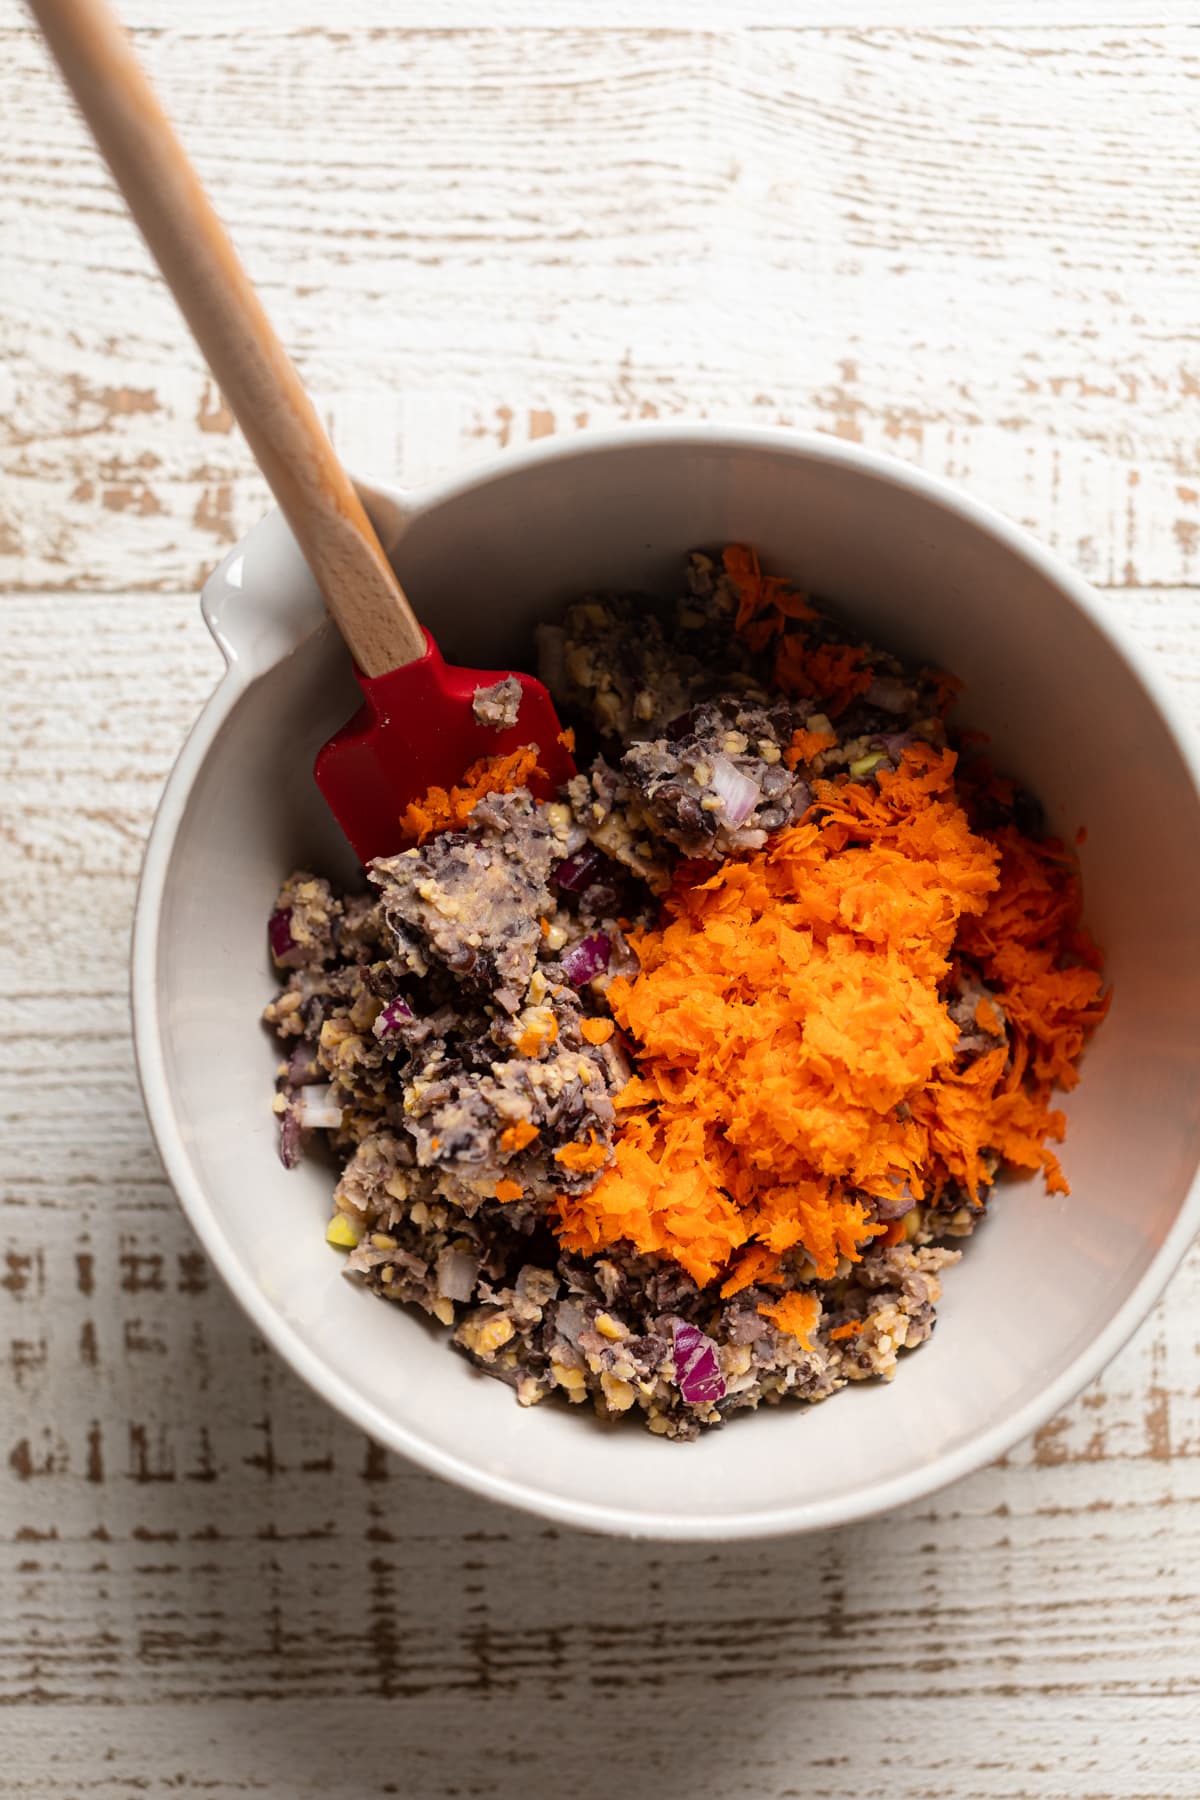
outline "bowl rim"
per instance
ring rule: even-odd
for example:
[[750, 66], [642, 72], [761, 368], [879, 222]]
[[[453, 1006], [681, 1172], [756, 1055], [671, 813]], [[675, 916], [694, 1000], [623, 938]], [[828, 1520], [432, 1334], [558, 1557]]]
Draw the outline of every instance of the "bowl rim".
[[[1009, 1415], [922, 1467], [866, 1485], [849, 1498], [803, 1501], [762, 1511], [688, 1517], [566, 1499], [442, 1449], [386, 1415], [312, 1351], [242, 1264], [214, 1215], [186, 1150], [167, 1083], [156, 979], [162, 904], [176, 837], [196, 776], [228, 715], [256, 673], [233, 659], [189, 732], [168, 777], [148, 836], [135, 900], [130, 966], [135, 1059], [145, 1110], [169, 1181], [193, 1230], [236, 1301], [276, 1353], [327, 1403], [375, 1440], [431, 1472], [488, 1498], [560, 1524], [636, 1539], [718, 1541], [800, 1534], [863, 1520], [924, 1498], [995, 1460], [1058, 1413], [1116, 1355], [1149, 1314], [1200, 1228], [1200, 1169], [1195, 1174], [1174, 1222], [1135, 1286], [1102, 1328], [1051, 1382]], [[1089, 583], [1021, 527], [957, 487], [896, 458], [820, 433], [782, 427], [654, 422], [584, 432], [508, 450], [413, 490], [371, 480], [363, 489], [400, 505], [407, 523], [471, 491], [549, 461], [567, 461], [656, 446], [761, 451], [857, 470], [935, 504], [1021, 558], [1054, 587], [1106, 641], [1159, 716], [1188, 773], [1200, 805], [1200, 748], [1182, 708], [1142, 651], [1106, 619]]]

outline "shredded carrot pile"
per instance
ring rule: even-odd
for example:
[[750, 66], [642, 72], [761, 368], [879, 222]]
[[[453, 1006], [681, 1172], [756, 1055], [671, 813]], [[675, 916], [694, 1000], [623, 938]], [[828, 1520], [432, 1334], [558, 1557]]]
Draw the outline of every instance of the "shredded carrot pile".
[[445, 830], [462, 830], [476, 806], [486, 795], [511, 792], [545, 773], [538, 767], [536, 746], [530, 745], [506, 754], [481, 758], [468, 769], [462, 783], [449, 789], [431, 786], [419, 802], [409, 803], [401, 817], [401, 826], [406, 836], [421, 844], [432, 834]]
[[773, 675], [775, 685], [788, 695], [820, 699], [827, 713], [835, 718], [872, 685], [873, 673], [865, 647], [823, 642], [811, 646], [803, 633], [782, 637], [776, 652]]
[[763, 1244], [751, 1244], [738, 1258], [734, 1269], [721, 1286], [720, 1292], [721, 1298], [730, 1298], [752, 1285], [778, 1285], [782, 1279], [779, 1273], [779, 1257]]
[[[867, 646], [813, 640], [803, 627], [821, 618], [805, 595], [795, 590], [785, 579], [763, 576], [756, 553], [745, 545], [729, 545], [722, 554], [723, 567], [740, 599], [734, 628], [753, 652], [760, 653], [773, 646], [772, 683], [788, 696], [817, 699], [832, 718], [840, 716], [855, 698], [866, 693], [874, 677]], [[961, 682], [944, 671], [923, 668], [920, 675], [930, 688], [934, 709], [943, 717], [961, 690]], [[794, 768], [797, 757], [793, 756], [788, 765]]]
[[818, 616], [805, 595], [796, 591], [784, 578], [763, 576], [756, 552], [747, 546], [731, 544], [723, 553], [723, 566], [738, 595], [739, 604], [734, 628], [752, 650], [759, 651], [784, 632], [787, 620], [812, 621]]
[[[828, 1280], [875, 1242], [900, 1243], [906, 1222], [877, 1223], [871, 1199], [933, 1199], [952, 1182], [977, 1202], [998, 1158], [1010, 1168], [1043, 1172], [1052, 1193], [1068, 1187], [1050, 1143], [1062, 1140], [1064, 1116], [1051, 1105], [1052, 1089], [1074, 1087], [1081, 1050], [1108, 1008], [1097, 950], [1081, 926], [1076, 862], [1057, 841], [1033, 842], [1010, 826], [990, 834], [972, 827], [966, 808], [982, 798], [1010, 809], [1017, 789], [979, 758], [955, 783], [956, 755], [919, 741], [874, 782], [816, 781], [805, 819], [747, 858], [722, 864], [680, 862], [659, 928], [630, 933], [641, 972], [611, 981], [606, 1000], [635, 1053], [637, 1071], [617, 1098], [618, 1128], [611, 1155], [593, 1136], [552, 1153], [572, 1173], [604, 1172], [588, 1194], [557, 1197], [556, 1231], [567, 1249], [591, 1255], [622, 1242], [675, 1259], [702, 1286], [719, 1279], [722, 1299], [752, 1287], [784, 1286], [783, 1256], [804, 1253], [814, 1279]], [[722, 559], [739, 597], [736, 629], [755, 652], [772, 651], [775, 685], [836, 717], [872, 684], [871, 651], [805, 630], [818, 617], [804, 594], [762, 571], [753, 550], [731, 545]], [[403, 829], [419, 843], [438, 830], [461, 829], [486, 794], [508, 792], [543, 774], [530, 747], [478, 761], [454, 789], [435, 788], [405, 810]], [[959, 1033], [944, 997], [957, 959], [990, 991], [975, 1003], [974, 1025], [1002, 1041], [964, 1066], [955, 1062]], [[805, 1344], [818, 1319], [815, 1296], [789, 1291], [757, 1310]], [[834, 732], [798, 729], [785, 756], [791, 768], [837, 743]], [[555, 1019], [525, 1029], [517, 1049], [533, 1059], [558, 1035]], [[945, 712], [959, 689], [953, 677], [923, 670], [936, 707]], [[524, 1122], [502, 1132], [503, 1151], [522, 1151], [539, 1133]], [[579, 1029], [593, 1046], [609, 1041], [613, 1022], [584, 1018]], [[495, 1186], [501, 1202], [521, 1198], [522, 1184], [506, 1177]], [[830, 1334], [841, 1340], [863, 1329], [851, 1321]]]
[[[784, 1252], [801, 1247], [820, 1279], [832, 1278], [842, 1257], [854, 1262], [885, 1227], [873, 1222], [862, 1196], [931, 1198], [951, 1179], [976, 1196], [989, 1177], [982, 1153], [992, 1149], [1019, 1169], [1045, 1168], [1051, 1188], [1066, 1184], [1045, 1140], [1062, 1137], [1062, 1119], [1048, 1104], [1052, 1083], [1069, 1085], [1084, 1038], [1106, 1009], [1098, 975], [1078, 927], [1078, 880], [1062, 853], [1004, 831], [994, 842], [973, 830], [953, 785], [955, 754], [916, 743], [879, 783], [817, 782], [814, 814], [745, 860], [728, 862], [699, 883], [676, 882], [660, 928], [633, 935], [642, 971], [611, 983], [607, 1001], [635, 1048], [637, 1072], [617, 1100], [620, 1122], [613, 1162], [588, 1195], [559, 1198], [559, 1233], [568, 1248], [591, 1254], [628, 1238], [638, 1250], [671, 1255], [702, 1285], [724, 1275], [723, 1295], [770, 1277]], [[954, 1059], [959, 1033], [943, 997], [954, 954], [972, 957], [1009, 1018], [1014, 1041], [958, 1071]]]
[[1028, 1171], [1044, 1170], [1050, 1192], [1070, 1191], [1057, 1159], [1045, 1140], [1062, 1141], [1064, 1116], [1049, 1105], [1053, 1087], [1069, 1090], [1078, 1082], [1077, 1064], [1088, 1037], [1107, 1013], [1111, 995], [1102, 990], [1099, 952], [1080, 924], [1081, 892], [1075, 862], [1057, 841], [1033, 842], [1009, 825], [994, 835], [1000, 858], [998, 888], [981, 916], [965, 921], [957, 949], [976, 962], [987, 984], [998, 994], [1013, 1030], [1014, 1046], [1010, 1065], [1003, 1046], [981, 1057], [943, 1093], [935, 1129], [943, 1132], [946, 1119], [958, 1121], [958, 1143], [940, 1141], [945, 1168], [976, 1198], [984, 1176], [977, 1152], [984, 1145], [998, 1152], [1006, 1164]]
[[810, 644], [806, 634], [788, 632], [789, 622], [811, 622], [819, 617], [807, 598], [781, 578], [762, 575], [756, 553], [744, 545], [730, 545], [723, 553], [723, 566], [740, 598], [734, 628], [753, 651], [761, 652], [774, 642], [773, 683], [790, 696], [820, 697], [830, 715], [835, 716], [870, 685], [873, 677], [864, 648], [842, 644]]

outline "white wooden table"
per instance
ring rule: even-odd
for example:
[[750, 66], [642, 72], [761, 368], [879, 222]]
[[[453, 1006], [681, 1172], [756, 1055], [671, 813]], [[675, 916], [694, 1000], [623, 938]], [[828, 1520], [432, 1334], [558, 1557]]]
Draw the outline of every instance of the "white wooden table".
[[[15, 3], [0, 0], [0, 577], [4, 592], [0, 1038], [3, 1042], [0, 1794], [76, 1800], [153, 1796], [527, 1796], [907, 1800], [1200, 1795], [1200, 1257], [1099, 1384], [1005, 1461], [911, 1512], [809, 1541], [674, 1550], [581, 1538], [484, 1505], [387, 1458], [322, 1407], [263, 1348], [207, 1269], [160, 1174], [137, 1096], [125, 1010], [127, 935], [141, 845], [164, 774], [217, 671], [195, 604], [202, 574], [265, 506], [263, 487]], [[353, 468], [416, 479], [531, 437], [638, 418], [701, 416], [815, 425], [964, 481], [1075, 561], [1200, 715], [1200, 37], [1197, 6], [1168, 0], [914, 0], [911, 4], [747, 5], [762, 29], [732, 32], [704, 5], [567, 1], [545, 31], [546, 7], [370, 0], [129, 0], [125, 14]]]

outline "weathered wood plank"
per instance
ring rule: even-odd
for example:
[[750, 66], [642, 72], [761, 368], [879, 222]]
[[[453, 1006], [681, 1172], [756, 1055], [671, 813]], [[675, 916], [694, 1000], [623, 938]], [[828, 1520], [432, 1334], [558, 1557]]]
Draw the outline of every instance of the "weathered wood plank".
[[[95, 1800], [141, 1793], [450, 1796], [554, 1793], [880, 1800], [1195, 1800], [1200, 1742], [1200, 1386], [1196, 1372], [1200, 1252], [1101, 1382], [1003, 1462], [918, 1508], [813, 1541], [719, 1548], [632, 1546], [560, 1533], [446, 1488], [363, 1443], [268, 1354], [207, 1269], [162, 1178], [137, 1101], [125, 1007], [127, 935], [141, 844], [168, 764], [220, 668], [195, 606], [200, 575], [263, 508], [265, 491], [13, 1], [0, 3], [0, 578], [6, 623], [0, 1068], [0, 1794]], [[673, 416], [810, 424], [913, 460], [991, 499], [1079, 564], [1200, 725], [1200, 336], [1196, 304], [1199, 59], [1194, 8], [1171, 0], [917, 1], [755, 0], [738, 12], [675, 0], [593, 7], [565, 0], [552, 31], [525, 0], [315, 8], [309, 0], [128, 0], [125, 13], [351, 463], [410, 482], [547, 432]]]
[[[682, 415], [816, 425], [958, 476], [1059, 546], [1101, 583], [1178, 585], [1196, 580], [1200, 526], [1193, 415], [1200, 384], [1192, 272], [1200, 218], [1193, 118], [1200, 60], [1192, 33], [1171, 26], [1129, 36], [1103, 29], [965, 33], [605, 33], [599, 58], [579, 31], [322, 33], [294, 39], [282, 60], [276, 38], [160, 32], [145, 50], [351, 463], [411, 480], [546, 430]], [[24, 286], [5, 310], [10, 392], [0, 530], [15, 584], [127, 591], [131, 585], [188, 585], [260, 509], [262, 491], [122, 211], [27, 33], [17, 34], [0, 75], [11, 162], [0, 218], [21, 231]]]

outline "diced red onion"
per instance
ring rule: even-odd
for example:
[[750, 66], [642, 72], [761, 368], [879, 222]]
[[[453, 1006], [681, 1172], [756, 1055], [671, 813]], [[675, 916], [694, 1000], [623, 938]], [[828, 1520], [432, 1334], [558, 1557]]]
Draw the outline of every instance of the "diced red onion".
[[271, 952], [277, 959], [281, 959], [297, 947], [290, 928], [292, 913], [290, 908], [274, 910], [268, 920], [268, 933]]
[[479, 1258], [467, 1252], [448, 1247], [439, 1254], [436, 1267], [438, 1295], [457, 1301], [468, 1301], [473, 1293], [480, 1265]]
[[723, 818], [727, 825], [735, 828], [743, 824], [759, 803], [761, 791], [757, 783], [739, 769], [726, 757], [719, 755], [712, 759], [711, 785], [724, 803]]
[[598, 932], [583, 939], [564, 954], [560, 960], [567, 978], [574, 987], [581, 987], [608, 970], [611, 953], [611, 942], [607, 933]]
[[896, 677], [876, 675], [864, 695], [865, 702], [883, 711], [900, 714], [908, 710], [913, 701], [914, 695], [913, 688]]
[[280, 1159], [285, 1169], [293, 1169], [298, 1165], [300, 1158], [300, 1128], [299, 1123], [292, 1109], [288, 1108], [281, 1117], [278, 1150]]
[[560, 889], [566, 892], [577, 892], [592, 884], [603, 867], [607, 865], [608, 859], [599, 851], [589, 844], [584, 846], [580, 851], [559, 863], [553, 872], [553, 880]]
[[878, 1220], [885, 1223], [890, 1223], [906, 1216], [916, 1205], [915, 1199], [905, 1185], [898, 1190], [894, 1196], [889, 1198], [875, 1197], [874, 1206]]
[[332, 1100], [332, 1085], [327, 1084], [303, 1088], [294, 1103], [294, 1112], [301, 1129], [339, 1129], [343, 1119], [343, 1109]]
[[726, 1392], [726, 1384], [720, 1369], [716, 1343], [695, 1326], [685, 1322], [676, 1322], [673, 1328], [673, 1353], [676, 1381], [684, 1400], [689, 1404], [713, 1403], [723, 1398]]
[[373, 1029], [376, 1039], [384, 1040], [402, 1033], [406, 1025], [412, 1021], [414, 1016], [412, 1010], [402, 998], [397, 997], [388, 1003], [376, 1018]]

